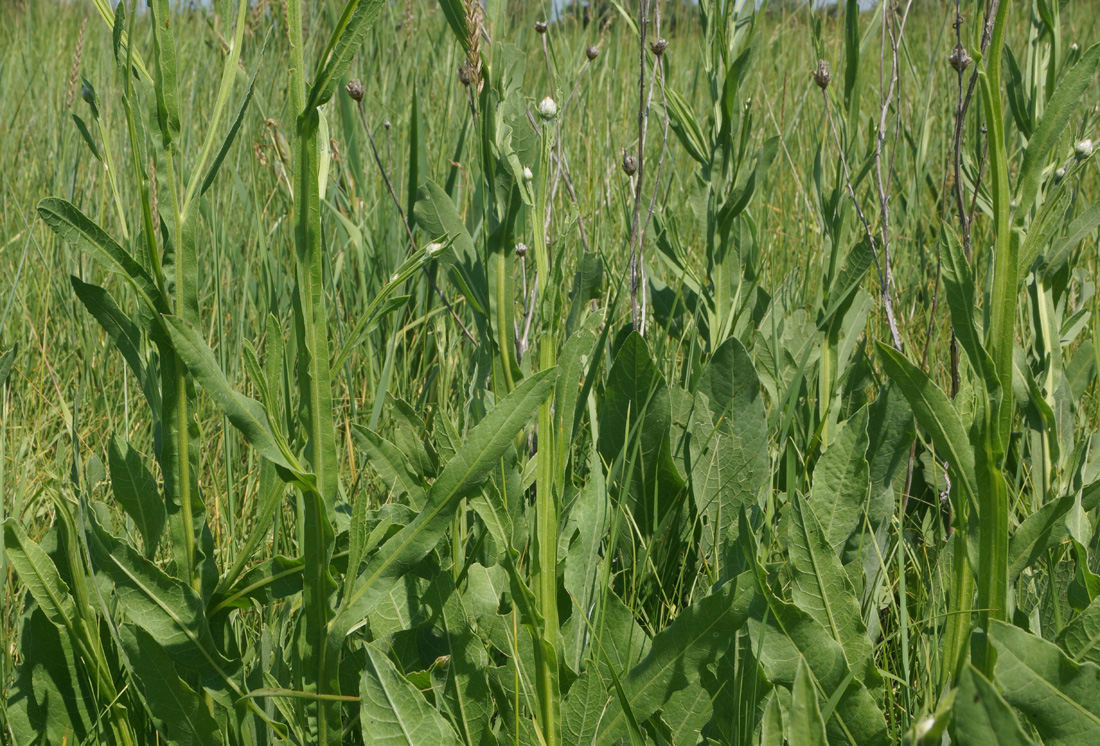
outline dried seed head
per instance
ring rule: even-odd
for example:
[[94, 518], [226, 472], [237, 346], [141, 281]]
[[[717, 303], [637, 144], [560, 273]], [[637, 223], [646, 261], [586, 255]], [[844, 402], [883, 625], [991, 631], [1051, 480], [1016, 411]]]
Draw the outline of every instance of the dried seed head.
[[585, 52], [586, 56], [589, 61], [593, 61], [600, 55], [600, 50], [598, 46], [594, 45], [590, 45], [586, 47]]
[[826, 60], [820, 59], [817, 64], [817, 68], [812, 73], [813, 78], [818, 87], [825, 90], [829, 84], [831, 77], [828, 64]]
[[518, 242], [515, 247], [515, 255], [519, 258], [523, 258], [527, 254], [528, 248], [524, 243]]
[[384, 129], [388, 131], [391, 127], [391, 122], [387, 119], [383, 121], [383, 125]]
[[1075, 154], [1079, 161], [1089, 157], [1093, 154], [1094, 146], [1092, 139], [1084, 139], [1076, 143], [1075, 148]]
[[356, 102], [361, 102], [364, 96], [364, 88], [362, 82], [358, 79], [353, 79], [347, 84], [346, 89], [349, 96]]
[[458, 78], [464, 86], [469, 86], [471, 82], [472, 78], [469, 71], [465, 65], [459, 65], [457, 69]]
[[545, 120], [551, 120], [556, 117], [558, 111], [556, 102], [550, 97], [546, 97], [538, 104], [538, 110], [541, 116]]
[[957, 72], [961, 72], [967, 68], [972, 61], [966, 49], [960, 45], [956, 45], [949, 57], [948, 61], [952, 68]]
[[650, 49], [655, 55], [660, 56], [664, 53], [668, 46], [667, 39], [660, 37], [651, 43], [650, 44]]
[[632, 176], [637, 171], [638, 165], [637, 160], [635, 156], [624, 151], [622, 162], [622, 167], [624, 171], [628, 176]]
[[546, 21], [540, 21], [535, 22], [533, 26], [535, 31], [539, 34], [543, 35], [547, 32], [548, 26]]

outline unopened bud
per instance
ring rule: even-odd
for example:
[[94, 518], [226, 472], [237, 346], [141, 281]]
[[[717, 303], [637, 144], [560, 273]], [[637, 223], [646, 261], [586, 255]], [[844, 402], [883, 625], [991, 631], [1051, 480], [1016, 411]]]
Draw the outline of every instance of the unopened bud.
[[347, 84], [346, 89], [349, 96], [356, 102], [361, 102], [364, 96], [364, 88], [362, 82], [358, 79], [353, 79]]
[[817, 67], [812, 74], [814, 81], [824, 91], [830, 83], [831, 77], [827, 61], [822, 59], [818, 60]]
[[1089, 157], [1093, 154], [1094, 146], [1091, 139], [1084, 139], [1076, 143], [1075, 148], [1075, 154], [1078, 159], [1084, 159]]
[[586, 56], [589, 61], [593, 61], [600, 55], [600, 50], [598, 46], [593, 45], [589, 45], [585, 51]]
[[538, 104], [538, 110], [543, 119], [548, 120], [554, 119], [557, 115], [557, 103], [550, 97], [546, 97]]
[[533, 174], [532, 170], [528, 167], [524, 167], [522, 173], [524, 180], [529, 182], [533, 180]]
[[535, 31], [539, 34], [542, 35], [546, 33], [548, 28], [547, 22], [539, 20], [535, 22], [533, 26]]
[[524, 243], [520, 242], [515, 245], [515, 253], [518, 258], [523, 258], [527, 254], [528, 248]]
[[635, 156], [627, 153], [624, 151], [622, 162], [622, 167], [624, 171], [628, 176], [632, 176], [637, 171], [638, 165], [637, 160]]

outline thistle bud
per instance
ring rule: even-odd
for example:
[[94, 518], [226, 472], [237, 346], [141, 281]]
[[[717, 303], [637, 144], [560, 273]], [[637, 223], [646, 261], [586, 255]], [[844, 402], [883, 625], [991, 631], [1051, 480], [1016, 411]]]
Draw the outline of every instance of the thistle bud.
[[668, 47], [668, 43], [666, 39], [660, 36], [658, 39], [650, 43], [650, 49], [657, 57], [661, 56]]
[[387, 119], [383, 121], [383, 125], [384, 129], [388, 131], [391, 127], [391, 122]]
[[524, 181], [529, 182], [533, 180], [533, 173], [530, 168], [525, 166], [523, 169], [522, 174]]
[[429, 243], [425, 250], [426, 256], [430, 257], [435, 255], [439, 253], [444, 249], [443, 243], [433, 242]]
[[812, 76], [816, 84], [824, 91], [830, 83], [831, 77], [827, 61], [820, 59], [817, 64], [817, 68], [812, 72]]
[[538, 104], [538, 110], [541, 116], [545, 120], [553, 120], [557, 115], [557, 103], [550, 97], [546, 97]]
[[1072, 42], [1069, 47], [1069, 51], [1072, 53], [1076, 53], [1079, 49], [1078, 45], [1076, 42]]
[[1076, 143], [1075, 148], [1075, 154], [1078, 159], [1082, 160], [1089, 157], [1093, 154], [1094, 146], [1091, 139], [1084, 139]]
[[954, 70], [960, 73], [968, 67], [972, 60], [965, 48], [960, 45], [956, 45], [948, 59], [949, 63]]
[[624, 150], [622, 162], [622, 167], [625, 173], [629, 176], [634, 175], [637, 170], [638, 166], [637, 160], [635, 156], [627, 153]]
[[361, 102], [364, 96], [364, 88], [362, 82], [358, 79], [353, 79], [347, 84], [346, 89], [349, 96], [356, 102]]
[[1066, 167], [1059, 167], [1055, 172], [1054, 176], [1054, 180], [1055, 184], [1057, 184], [1064, 180], [1066, 173]]
[[586, 56], [589, 61], [593, 61], [600, 55], [600, 50], [598, 46], [593, 45], [589, 45], [585, 51]]
[[547, 32], [548, 26], [546, 21], [540, 21], [535, 22], [533, 26], [535, 31], [539, 34], [543, 35]]
[[518, 242], [515, 247], [515, 255], [519, 258], [523, 258], [527, 254], [528, 248], [523, 242]]

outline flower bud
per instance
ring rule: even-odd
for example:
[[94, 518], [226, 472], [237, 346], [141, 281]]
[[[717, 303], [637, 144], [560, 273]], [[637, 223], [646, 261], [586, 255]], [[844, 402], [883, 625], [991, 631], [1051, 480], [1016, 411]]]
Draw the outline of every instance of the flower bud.
[[827, 61], [822, 59], [818, 60], [817, 67], [812, 73], [813, 78], [818, 87], [825, 91], [830, 82], [831, 76]]
[[598, 46], [593, 45], [589, 45], [585, 51], [586, 56], [589, 61], [593, 61], [600, 55], [600, 50]]
[[538, 104], [538, 110], [542, 118], [546, 120], [553, 120], [557, 115], [557, 103], [550, 97], [546, 97]]
[[515, 247], [515, 255], [519, 258], [523, 258], [527, 254], [528, 248], [523, 242], [518, 242]]
[[1066, 173], [1066, 167], [1059, 167], [1055, 172], [1054, 176], [1054, 180], [1056, 184], [1060, 183], [1065, 177]]
[[1094, 148], [1093, 143], [1091, 139], [1086, 138], [1076, 143], [1075, 148], [1075, 154], [1078, 159], [1084, 159], [1089, 157], [1092, 155]]
[[957, 45], [949, 56], [948, 61], [952, 68], [957, 72], [961, 72], [967, 68], [972, 61], [967, 51], [964, 47]]
[[528, 167], [525, 166], [523, 169], [522, 174], [524, 180], [529, 182], [533, 180], [534, 176], [532, 170]]
[[535, 22], [533, 26], [535, 31], [539, 34], [543, 35], [547, 32], [548, 26], [546, 21], [539, 20]]
[[353, 79], [347, 84], [346, 89], [349, 96], [356, 102], [361, 102], [364, 96], [364, 88], [362, 82], [358, 79]]
[[657, 57], [661, 56], [668, 47], [668, 43], [666, 39], [660, 36], [658, 39], [650, 43], [650, 49]]
[[624, 171], [628, 176], [632, 176], [637, 171], [638, 165], [637, 160], [635, 156], [627, 153], [624, 151], [622, 162], [622, 167]]

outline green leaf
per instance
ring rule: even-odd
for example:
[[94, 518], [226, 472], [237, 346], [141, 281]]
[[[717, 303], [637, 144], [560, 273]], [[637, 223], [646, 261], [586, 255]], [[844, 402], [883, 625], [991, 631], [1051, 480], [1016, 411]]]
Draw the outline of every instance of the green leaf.
[[951, 315], [952, 324], [956, 337], [963, 348], [972, 366], [984, 383], [988, 394], [999, 392], [1000, 384], [991, 358], [983, 345], [984, 336], [975, 321], [975, 289], [971, 270], [954, 231], [944, 224], [942, 262], [945, 291]]
[[145, 702], [153, 716], [159, 723], [158, 732], [168, 743], [178, 746], [216, 746], [224, 742], [218, 725], [202, 697], [180, 679], [171, 658], [144, 629], [131, 625], [122, 625], [119, 632], [129, 665]]
[[76, 125], [79, 132], [96, 160], [103, 160], [89, 130], [86, 124], [82, 118], [73, 112], [71, 115]]
[[154, 477], [146, 467], [141, 453], [132, 448], [126, 440], [116, 436], [111, 442], [108, 454], [112, 490], [120, 505], [135, 522], [142, 537], [146, 556], [152, 558], [164, 529], [166, 518], [164, 503], [158, 492]]
[[526, 379], [475, 426], [429, 490], [426, 506], [416, 519], [384, 543], [367, 564], [331, 625], [336, 632], [330, 635], [330, 654], [337, 654], [347, 632], [366, 617], [375, 604], [389, 589], [389, 583], [415, 565], [434, 549], [439, 539], [451, 524], [450, 518], [461, 499], [475, 492], [497, 467], [506, 450], [513, 447], [515, 436], [528, 424], [542, 402], [552, 391], [557, 370], [552, 368], [540, 372]]
[[1024, 714], [1048, 746], [1073, 746], [1077, 744], [1100, 742], [1100, 700], [1096, 695], [1100, 688], [1100, 667], [1092, 663], [1076, 664], [1055, 645], [1004, 622], [992, 621], [989, 636], [998, 653], [995, 671], [997, 680], [1003, 688], [1005, 700]]
[[379, 17], [383, 4], [382, 0], [348, 0], [321, 57], [322, 63], [315, 75], [313, 84], [308, 97], [307, 108], [320, 107], [331, 98], [338, 84], [363, 42], [364, 36]]
[[1080, 213], [1069, 226], [1065, 235], [1061, 237], [1053, 244], [1046, 257], [1046, 265], [1043, 269], [1044, 277], [1049, 281], [1055, 272], [1059, 271], [1070, 258], [1070, 253], [1074, 247], [1093, 232], [1100, 224], [1100, 202], [1096, 202]]
[[814, 469], [809, 501], [821, 523], [825, 538], [835, 553], [839, 552], [855, 530], [866, 507], [870, 492], [870, 471], [867, 459], [868, 438], [866, 428], [868, 411], [863, 408], [837, 429], [833, 441], [825, 450]]
[[168, 575], [140, 555], [126, 543], [117, 540], [101, 528], [94, 517], [90, 517], [89, 541], [94, 567], [114, 583], [114, 596], [126, 617], [149, 634], [175, 662], [214, 678], [229, 681], [228, 673], [234, 666], [217, 648], [207, 622], [203, 600], [185, 583]]
[[76, 619], [76, 607], [68, 588], [48, 554], [28, 536], [12, 517], [3, 522], [4, 551], [26, 589], [34, 599], [48, 620], [60, 629], [71, 632]]
[[366, 663], [361, 678], [360, 695], [361, 703], [360, 718], [363, 741], [368, 746], [379, 746], [436, 744], [440, 746], [459, 745], [459, 740], [453, 729], [410, 682], [399, 673], [386, 655], [374, 644], [366, 644]]
[[887, 374], [898, 386], [909, 403], [920, 426], [931, 435], [934, 445], [949, 462], [949, 469], [970, 499], [976, 499], [977, 495], [974, 454], [961, 419], [950, 400], [925, 373], [912, 364], [902, 354], [878, 341], [876, 345]]
[[[728, 582], [711, 594], [681, 611], [670, 625], [654, 638], [648, 656], [621, 678], [621, 685], [633, 716], [639, 723], [648, 719], [674, 695], [684, 696], [702, 688], [701, 677], [708, 666], [718, 658], [744, 623], [752, 596], [751, 578], [743, 574], [735, 581]], [[626, 734], [627, 716], [618, 698], [612, 700], [600, 723], [597, 744], [612, 744]]]
[[966, 664], [960, 676], [954, 708], [953, 740], [961, 744], [996, 744], [1000, 746], [1027, 746], [1033, 743], [1023, 731], [1015, 713], [993, 685], [972, 665]]
[[1022, 521], [1013, 534], [1010, 540], [1008, 556], [1009, 560], [1009, 577], [1013, 582], [1024, 569], [1031, 566], [1045, 556], [1048, 550], [1064, 541], [1069, 534], [1065, 519], [1075, 504], [1076, 496], [1071, 494], [1050, 501]]
[[453, 240], [453, 251], [450, 256], [444, 258], [444, 262], [452, 267], [451, 276], [474, 309], [483, 316], [487, 316], [489, 305], [487, 294], [488, 290], [483, 268], [472, 238], [451, 197], [433, 181], [428, 179], [418, 188], [416, 204], [414, 210], [414, 219], [426, 235], [436, 238], [447, 236]]
[[195, 328], [185, 320], [172, 316], [164, 316], [164, 320], [175, 350], [197, 383], [202, 387], [249, 443], [266, 459], [293, 472], [300, 473], [300, 468], [296, 468], [287, 458], [270, 426], [267, 413], [262, 404], [237, 392], [229, 383], [211, 351]]
[[1019, 176], [1017, 192], [1018, 215], [1025, 215], [1030, 211], [1038, 190], [1041, 173], [1045, 167], [1048, 154], [1057, 143], [1075, 110], [1085, 98], [1084, 94], [1091, 82], [1100, 62], [1100, 44], [1094, 44], [1083, 54], [1078, 62], [1060, 78], [1052, 96], [1046, 105], [1042, 118], [1028, 142]]
[[1100, 599], [1096, 599], [1069, 624], [1062, 631], [1058, 638], [1058, 644], [1070, 658], [1077, 662], [1089, 662], [1100, 665]]
[[710, 156], [706, 138], [696, 118], [685, 100], [670, 86], [666, 86], [667, 101], [666, 105], [670, 124], [674, 132], [691, 157], [699, 163], [705, 165], [709, 160]]
[[67, 200], [50, 197], [39, 202], [37, 210], [40, 217], [53, 229], [56, 234], [74, 246], [95, 258], [105, 270], [121, 274], [126, 278], [150, 310], [159, 313], [168, 313], [168, 307], [156, 284], [136, 260], [101, 228]]
[[355, 443], [367, 456], [372, 466], [384, 483], [395, 493], [404, 492], [408, 494], [410, 503], [416, 510], [423, 506], [425, 499], [425, 490], [422, 483], [423, 475], [417, 472], [410, 461], [396, 445], [369, 429], [358, 425], [352, 425], [352, 438]]
[[160, 127], [163, 146], [166, 149], [179, 138], [180, 128], [177, 75], [177, 61], [173, 35], [170, 26], [172, 16], [168, 0], [150, 0], [148, 5], [151, 15], [153, 26], [155, 88], [157, 105], [157, 116]]
[[794, 603], [814, 617], [844, 649], [849, 667], [856, 669], [872, 652], [871, 640], [867, 635], [855, 589], [843, 567], [833, 545], [828, 541], [811, 505], [796, 491], [791, 502], [792, 512], [787, 534], [791, 572], [793, 577], [792, 596]]
[[818, 698], [815, 686], [811, 678], [809, 668], [804, 659], [800, 656], [797, 664], [792, 694], [792, 699], [789, 720], [789, 741], [793, 744], [812, 746], [824, 746], [828, 743], [822, 718], [818, 703]]
[[724, 548], [732, 539], [731, 532], [740, 508], [754, 505], [771, 477], [768, 447], [768, 429], [760, 382], [750, 356], [738, 339], [731, 337], [718, 346], [699, 378], [694, 404], [696, 422], [688, 435], [687, 455], [696, 507], [700, 515], [708, 517], [700, 541], [700, 549], [708, 555], [715, 547]]

